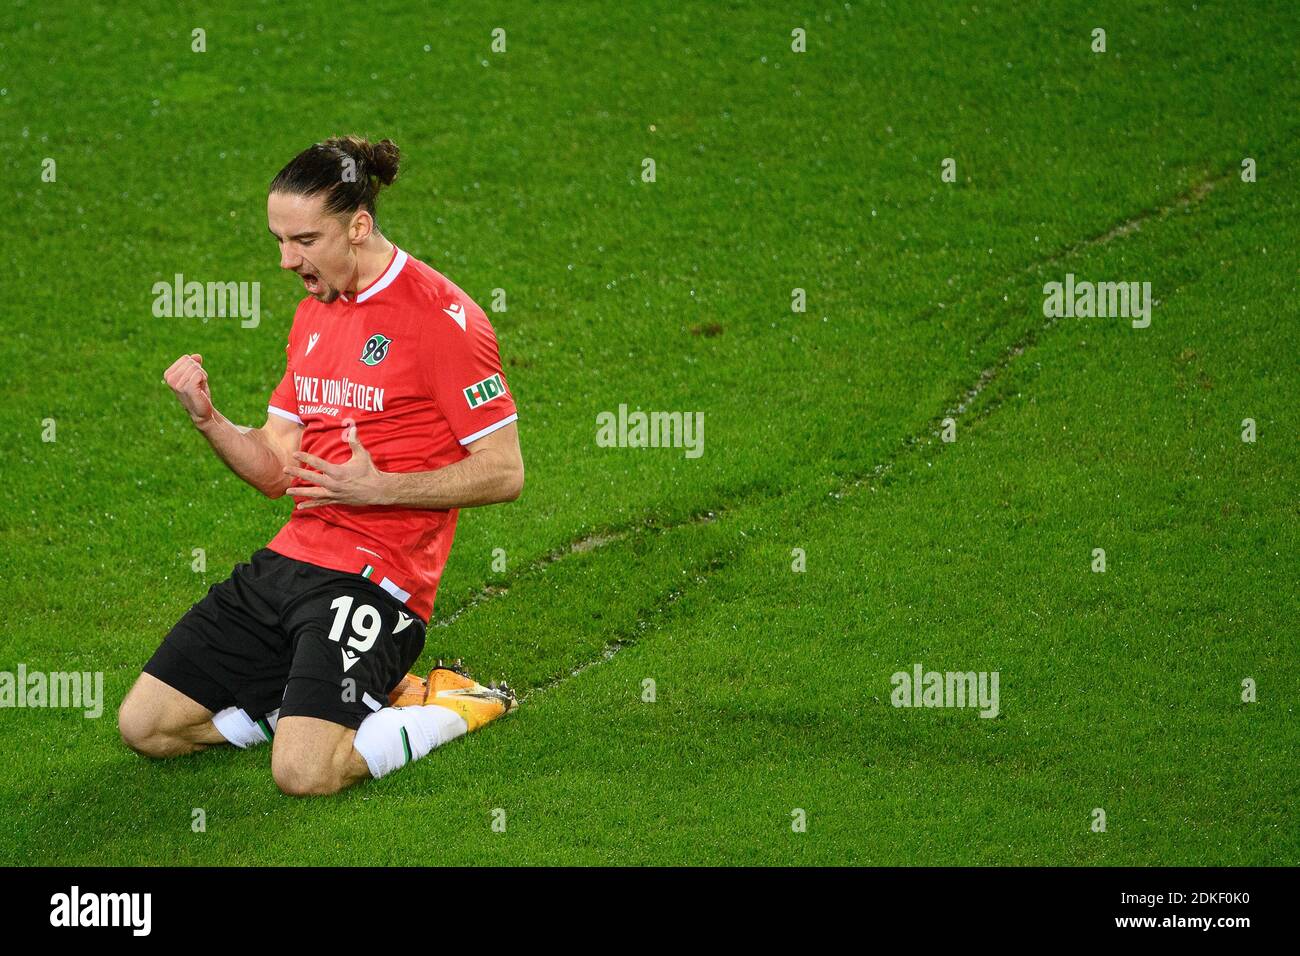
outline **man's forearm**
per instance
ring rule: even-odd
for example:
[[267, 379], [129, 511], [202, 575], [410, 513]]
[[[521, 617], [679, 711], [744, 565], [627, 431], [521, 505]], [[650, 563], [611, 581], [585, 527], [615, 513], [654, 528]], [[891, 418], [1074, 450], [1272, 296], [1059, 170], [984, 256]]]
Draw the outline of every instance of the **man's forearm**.
[[201, 424], [196, 423], [196, 427], [204, 436], [220, 459], [240, 478], [268, 497], [277, 498], [283, 495], [291, 479], [283, 473], [285, 463], [268, 444], [257, 429], [235, 425], [214, 409], [212, 418]]
[[515, 500], [522, 489], [523, 473], [503, 456], [488, 450], [434, 471], [384, 474], [384, 503], [412, 508], [439, 509], [465, 508]]

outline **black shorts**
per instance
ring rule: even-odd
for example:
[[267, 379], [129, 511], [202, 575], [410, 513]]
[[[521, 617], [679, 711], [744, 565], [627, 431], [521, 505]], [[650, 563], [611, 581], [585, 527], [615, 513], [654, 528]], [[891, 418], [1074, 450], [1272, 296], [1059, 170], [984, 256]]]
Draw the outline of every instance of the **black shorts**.
[[417, 660], [425, 645], [425, 623], [393, 596], [361, 575], [330, 570], [261, 549], [191, 608], [174, 627], [143, 670], [216, 713], [232, 705], [242, 708], [255, 723], [278, 710], [280, 716], [311, 716], [356, 729], [367, 715], [388, 703], [387, 696]]

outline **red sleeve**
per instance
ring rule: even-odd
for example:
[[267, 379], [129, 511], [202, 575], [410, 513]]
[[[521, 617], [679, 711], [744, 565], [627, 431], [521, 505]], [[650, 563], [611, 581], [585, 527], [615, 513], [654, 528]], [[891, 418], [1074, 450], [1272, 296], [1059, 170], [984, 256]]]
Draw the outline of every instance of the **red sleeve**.
[[286, 359], [286, 369], [282, 378], [273, 391], [268, 404], [268, 413], [302, 424], [296, 393], [291, 349], [293, 342], [292, 328], [285, 347]]
[[427, 328], [426, 345], [432, 395], [461, 445], [466, 445], [516, 420], [516, 407], [503, 373], [495, 331], [482, 310], [461, 293], [436, 305]]

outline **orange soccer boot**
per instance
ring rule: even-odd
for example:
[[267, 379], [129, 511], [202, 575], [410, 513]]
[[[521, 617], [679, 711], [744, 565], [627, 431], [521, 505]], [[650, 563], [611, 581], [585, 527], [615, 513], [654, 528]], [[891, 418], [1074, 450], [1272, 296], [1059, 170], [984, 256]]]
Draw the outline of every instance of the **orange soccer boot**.
[[392, 706], [431, 705], [444, 707], [456, 713], [466, 721], [470, 732], [517, 708], [518, 704], [514, 691], [505, 683], [484, 687], [470, 677], [459, 659], [447, 666], [441, 659], [425, 680], [411, 674], [406, 675], [389, 695]]

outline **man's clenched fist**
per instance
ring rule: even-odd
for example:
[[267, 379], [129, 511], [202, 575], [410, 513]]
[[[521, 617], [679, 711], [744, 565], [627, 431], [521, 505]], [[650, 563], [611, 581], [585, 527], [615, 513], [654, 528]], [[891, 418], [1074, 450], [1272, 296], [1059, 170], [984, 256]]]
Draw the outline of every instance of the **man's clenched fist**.
[[206, 371], [202, 367], [202, 356], [198, 354], [180, 356], [164, 373], [164, 381], [172, 390], [196, 426], [201, 426], [213, 418], [214, 410], [209, 390]]

